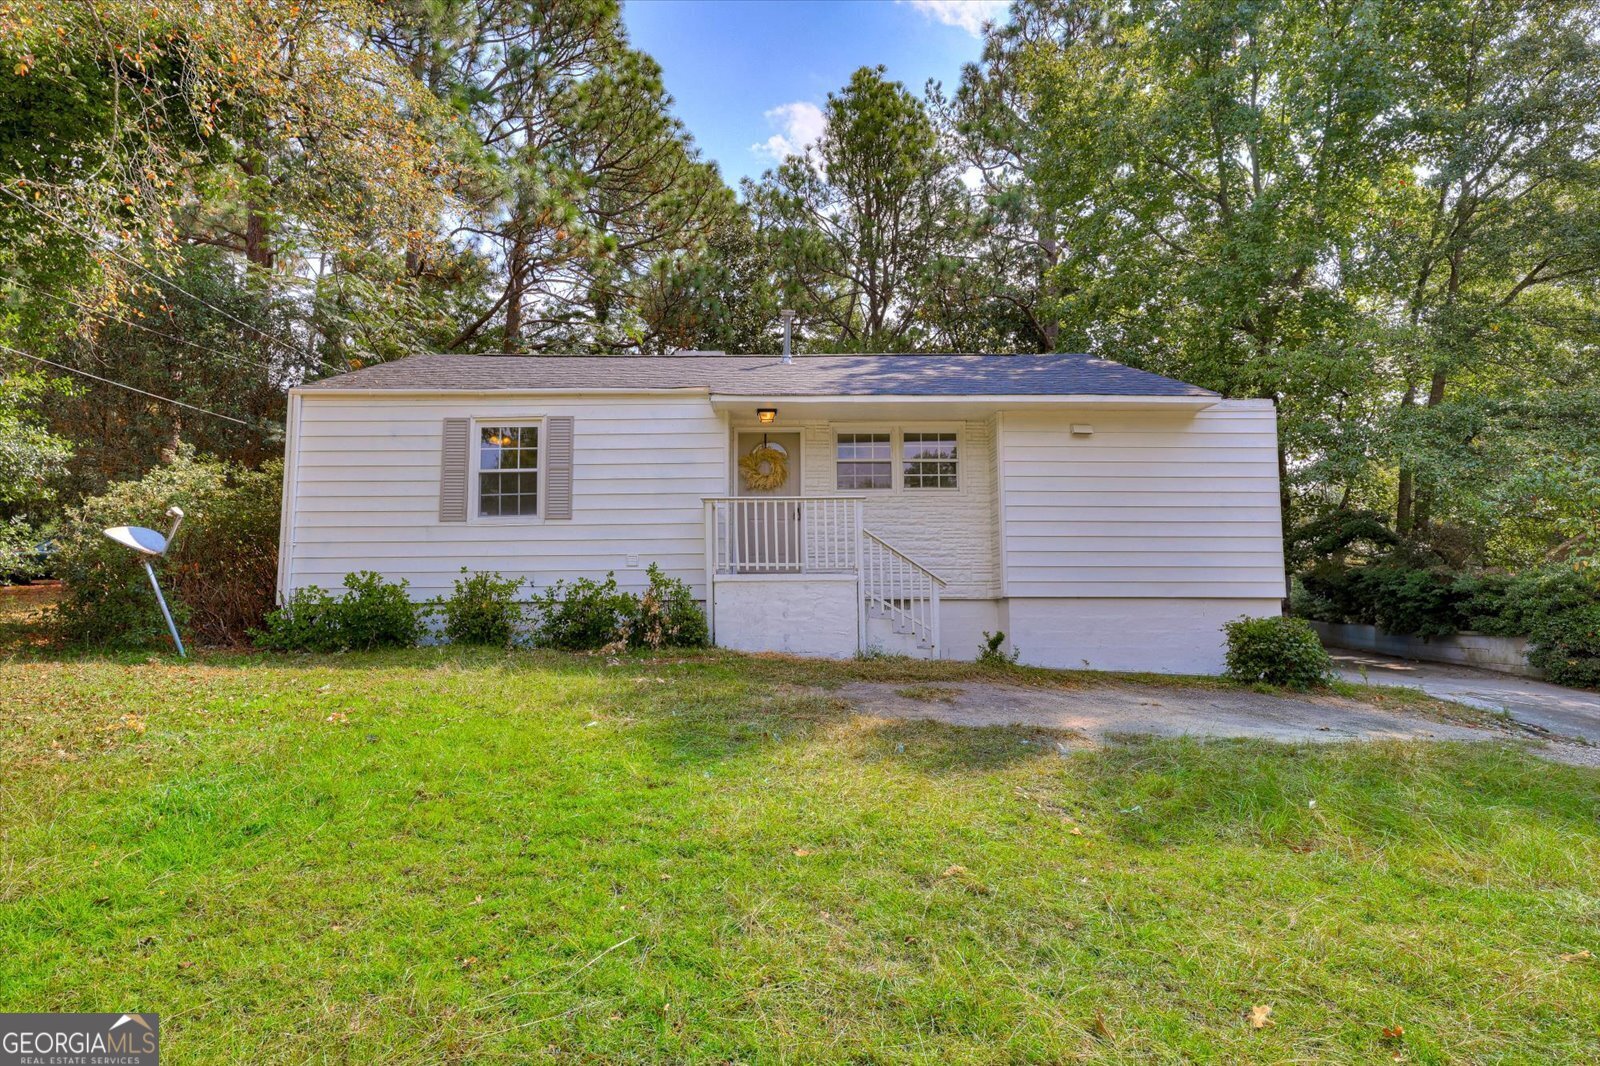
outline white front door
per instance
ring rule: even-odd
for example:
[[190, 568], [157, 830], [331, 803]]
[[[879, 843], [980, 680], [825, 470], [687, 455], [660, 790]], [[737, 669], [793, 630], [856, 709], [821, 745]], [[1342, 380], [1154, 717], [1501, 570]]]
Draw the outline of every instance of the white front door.
[[[747, 572], [781, 572], [802, 570], [801, 504], [792, 498], [801, 496], [801, 433], [751, 431], [736, 433], [734, 475], [736, 496], [751, 498], [751, 502], [740, 504], [741, 520], [735, 534], [735, 545], [740, 569]], [[762, 448], [772, 452], [763, 461]]]

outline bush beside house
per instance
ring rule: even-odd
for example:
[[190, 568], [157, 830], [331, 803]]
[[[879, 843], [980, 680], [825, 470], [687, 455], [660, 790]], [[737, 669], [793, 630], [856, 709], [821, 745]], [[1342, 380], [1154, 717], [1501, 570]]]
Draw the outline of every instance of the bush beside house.
[[121, 482], [65, 511], [53, 568], [63, 582], [63, 596], [54, 616], [58, 632], [69, 642], [110, 647], [135, 647], [166, 643], [169, 639], [138, 555], [104, 537], [102, 529], [117, 525], [142, 525], [166, 531], [166, 508], [176, 505], [186, 511], [186, 521], [168, 552], [156, 565], [178, 625], [199, 644], [241, 643], [271, 607], [276, 577], [282, 466], [274, 460], [255, 471], [185, 453], [139, 479]]
[[1227, 640], [1226, 673], [1230, 679], [1246, 684], [1264, 684], [1301, 690], [1327, 685], [1333, 674], [1333, 661], [1309, 623], [1300, 618], [1277, 616], [1256, 618], [1241, 618], [1224, 625]]
[[523, 616], [523, 608], [517, 597], [525, 583], [523, 579], [502, 578], [498, 573], [470, 572], [463, 566], [462, 577], [455, 581], [452, 595], [442, 605], [444, 635], [451, 643], [506, 647], [515, 642]]
[[420, 608], [408, 595], [408, 582], [388, 583], [378, 573], [363, 571], [345, 576], [343, 596], [333, 596], [315, 585], [296, 590], [281, 607], [268, 615], [263, 629], [254, 634], [257, 646], [271, 650], [344, 651], [416, 645], [425, 631]]

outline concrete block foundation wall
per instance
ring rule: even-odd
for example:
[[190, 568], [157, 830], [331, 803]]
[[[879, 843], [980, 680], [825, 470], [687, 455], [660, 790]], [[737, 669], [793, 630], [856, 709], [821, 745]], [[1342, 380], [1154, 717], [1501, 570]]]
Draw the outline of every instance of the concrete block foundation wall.
[[1528, 640], [1521, 637], [1499, 637], [1470, 633], [1463, 633], [1440, 637], [1424, 637], [1390, 634], [1372, 625], [1331, 623], [1312, 621], [1312, 625], [1327, 646], [1349, 650], [1372, 652], [1401, 658], [1466, 666], [1532, 678], [1542, 678], [1544, 673], [1527, 662]]

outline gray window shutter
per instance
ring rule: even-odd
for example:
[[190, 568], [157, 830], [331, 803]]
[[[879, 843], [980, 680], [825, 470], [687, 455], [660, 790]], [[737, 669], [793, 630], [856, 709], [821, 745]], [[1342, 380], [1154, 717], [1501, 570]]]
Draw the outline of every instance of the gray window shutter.
[[555, 520], [571, 520], [572, 514], [574, 419], [570, 416], [558, 416], [545, 419], [546, 439], [544, 443], [545, 518]]
[[444, 522], [465, 522], [467, 518], [469, 491], [468, 486], [470, 471], [470, 420], [466, 418], [446, 418], [443, 423], [443, 437], [439, 502], [439, 521]]

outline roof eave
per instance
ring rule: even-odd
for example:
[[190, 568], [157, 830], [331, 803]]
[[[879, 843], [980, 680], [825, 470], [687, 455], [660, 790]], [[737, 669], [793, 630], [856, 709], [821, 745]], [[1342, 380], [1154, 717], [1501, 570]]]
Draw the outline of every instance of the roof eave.
[[509, 387], [388, 388], [384, 387], [336, 387], [293, 386], [289, 394], [310, 397], [328, 396], [401, 397], [420, 398], [474, 396], [627, 396], [634, 395], [657, 396], [675, 396], [710, 395], [710, 389], [705, 386], [662, 387], [655, 388], [635, 387], [608, 388], [604, 387], [561, 388]]
[[1089, 394], [985, 394], [979, 393], [924, 395], [886, 393], [821, 395], [811, 394], [758, 393], [742, 394], [714, 393], [711, 397], [712, 406], [719, 410], [739, 408], [754, 403], [783, 403], [793, 407], [901, 403], [937, 406], [948, 405], [977, 405], [1008, 409], [1031, 408], [1164, 409], [1190, 411], [1204, 410], [1221, 401], [1223, 397], [1213, 394], [1184, 396]]

